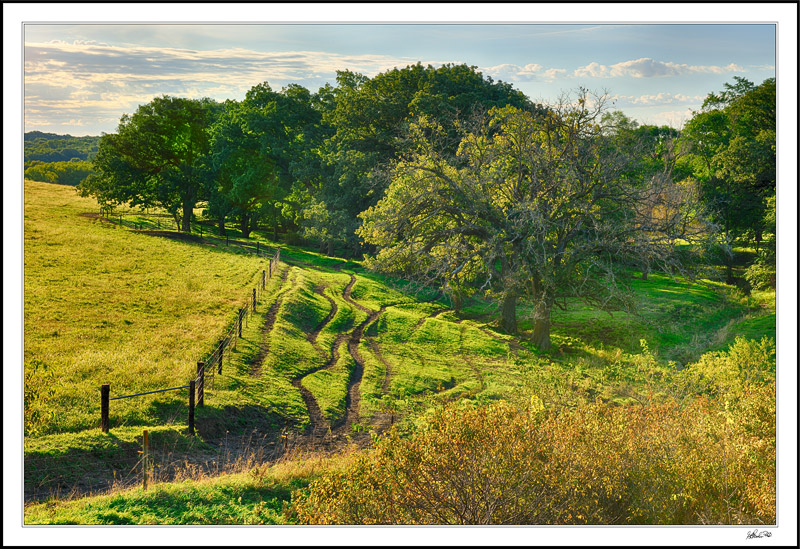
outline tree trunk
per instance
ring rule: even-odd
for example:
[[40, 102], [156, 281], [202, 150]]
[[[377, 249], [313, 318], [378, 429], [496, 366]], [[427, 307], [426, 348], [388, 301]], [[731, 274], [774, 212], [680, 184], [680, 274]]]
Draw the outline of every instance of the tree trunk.
[[332, 257], [334, 254], [334, 241], [332, 240], [328, 240], [327, 245], [327, 255]]
[[193, 212], [194, 206], [191, 202], [184, 202], [182, 210], [181, 229], [182, 232], [187, 232], [187, 233], [191, 231], [191, 220]]
[[518, 296], [516, 291], [507, 291], [503, 299], [502, 306], [501, 326], [508, 334], [517, 334], [516, 307]]
[[219, 236], [224, 236], [225, 234], [225, 216], [221, 215], [218, 220], [219, 229], [218, 232]]
[[250, 219], [248, 214], [242, 213], [240, 220], [240, 229], [242, 233], [243, 238], [249, 238], [251, 228], [250, 225]]
[[761, 228], [757, 228], [759, 229], [756, 229], [755, 240], [755, 251], [757, 256], [760, 250], [760, 245], [762, 241], [763, 237], [763, 231]]
[[534, 310], [534, 318], [535, 320], [532, 341], [541, 351], [548, 351], [552, 346], [550, 338], [551, 315], [554, 299], [549, 296], [544, 296], [537, 304]]
[[726, 216], [725, 223], [725, 240], [727, 248], [726, 253], [726, 284], [733, 285], [734, 283], [732, 271], [733, 259], [734, 259], [733, 244], [730, 231], [729, 220]]
[[462, 292], [456, 291], [451, 294], [452, 302], [453, 309], [457, 312], [461, 311], [464, 301]]

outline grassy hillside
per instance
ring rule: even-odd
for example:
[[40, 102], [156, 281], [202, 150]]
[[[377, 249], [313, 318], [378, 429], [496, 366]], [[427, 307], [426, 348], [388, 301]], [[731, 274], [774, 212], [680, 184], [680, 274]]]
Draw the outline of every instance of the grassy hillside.
[[[265, 258], [250, 253], [239, 243], [208, 237], [178, 240], [161, 237], [163, 231], [132, 231], [93, 215], [97, 205], [62, 186], [25, 181], [25, 484], [40, 497], [51, 489], [96, 488], [116, 476], [140, 478], [142, 429], [151, 430], [151, 450], [165, 480], [199, 476], [186, 471], [224, 471], [223, 458], [238, 467], [256, 454], [263, 460], [286, 459], [286, 450], [303, 448], [317, 454], [371, 442], [370, 435], [396, 425], [402, 434], [416, 432], [429, 411], [447, 405], [482, 407], [499, 400], [524, 409], [535, 404], [558, 414], [591, 406], [626, 407], [666, 402], [690, 394], [681, 371], [708, 351], [726, 350], [738, 334], [757, 339], [775, 333], [774, 292], [746, 298], [715, 282], [692, 283], [652, 274], [647, 281], [634, 281], [639, 313], [610, 315], [569, 300], [553, 319], [554, 350], [543, 355], [525, 340], [527, 305], [520, 306], [521, 337], [511, 337], [496, 330], [495, 311], [485, 302], [473, 299], [458, 313], [435, 292], [416, 292], [406, 283], [366, 272], [360, 265], [281, 244], [281, 261], [215, 380], [207, 389], [205, 406], [196, 410], [197, 438], [186, 432], [186, 390], [111, 402], [111, 433], [100, 433], [99, 385], [110, 382], [113, 396], [183, 385], [195, 375], [196, 362], [213, 350], [267, 267]], [[202, 484], [163, 485], [151, 493], [125, 492], [103, 498], [26, 508], [26, 521], [66, 523], [225, 523], [276, 522], [290, 520], [277, 513], [293, 488], [305, 487], [321, 470], [302, 469], [288, 480], [255, 481], [245, 475]], [[186, 502], [201, 500], [216, 511], [200, 514], [189, 510]], [[277, 245], [256, 232], [252, 239], [271, 252]]]
[[[260, 277], [265, 261], [241, 255], [232, 255], [195, 245], [125, 231], [98, 218], [85, 216], [97, 211], [92, 201], [78, 197], [73, 189], [26, 180], [24, 232], [24, 298], [26, 393], [26, 432], [30, 435], [81, 431], [99, 426], [99, 385], [110, 382], [114, 396], [186, 384], [195, 371], [195, 365], [235, 316], [237, 309]], [[121, 423], [144, 425], [165, 420], [170, 411], [153, 405], [153, 400], [135, 399], [116, 401], [113, 414]], [[167, 403], [175, 397], [160, 397]]]

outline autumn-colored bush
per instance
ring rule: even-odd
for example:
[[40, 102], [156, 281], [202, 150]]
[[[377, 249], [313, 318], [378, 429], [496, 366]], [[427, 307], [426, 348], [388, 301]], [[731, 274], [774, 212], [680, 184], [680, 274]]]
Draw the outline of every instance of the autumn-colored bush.
[[776, 348], [774, 339], [765, 337], [758, 341], [739, 336], [726, 351], [709, 352], [702, 355], [698, 361], [689, 365], [682, 373], [682, 383], [688, 386], [690, 391], [704, 394], [731, 402], [739, 398], [746, 387], [770, 382], [775, 379], [776, 357]]
[[296, 491], [287, 512], [291, 520], [312, 524], [676, 524], [707, 523], [775, 523], [774, 476], [774, 404], [769, 384], [747, 387], [735, 408], [722, 409], [715, 400], [704, 398], [648, 405], [614, 406], [597, 403], [558, 413], [548, 413], [535, 398], [526, 410], [501, 402], [475, 407], [455, 404], [432, 411], [415, 435], [404, 439], [395, 431], [378, 441], [374, 449], [360, 458], [350, 469], [323, 477], [303, 491]]

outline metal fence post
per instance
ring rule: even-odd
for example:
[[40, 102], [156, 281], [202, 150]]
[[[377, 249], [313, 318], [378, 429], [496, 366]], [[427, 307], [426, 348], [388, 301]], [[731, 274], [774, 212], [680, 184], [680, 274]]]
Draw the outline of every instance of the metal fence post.
[[101, 385], [101, 428], [102, 432], [107, 433], [109, 432], [109, 406], [110, 384]]
[[266, 289], [265, 288], [266, 275], [266, 271], [264, 270], [262, 270], [262, 290]]
[[240, 308], [239, 310], [238, 325], [238, 337], [242, 337], [242, 330], [243, 316], [244, 308]]
[[256, 290], [254, 287], [253, 291], [252, 300], [252, 304], [253, 312], [257, 311], [256, 310]]
[[194, 424], [195, 414], [195, 380], [190, 380], [189, 385], [189, 399], [188, 422], [188, 427], [190, 435], [193, 436], [195, 435], [195, 428]]

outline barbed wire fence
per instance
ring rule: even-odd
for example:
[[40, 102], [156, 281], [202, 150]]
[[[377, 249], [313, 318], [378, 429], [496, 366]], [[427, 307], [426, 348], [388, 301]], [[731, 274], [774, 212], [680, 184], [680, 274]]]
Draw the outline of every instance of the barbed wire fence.
[[[88, 469], [86, 464], [68, 463], [56, 456], [26, 458], [25, 468], [35, 469], [35, 475], [25, 475], [24, 484], [25, 501], [32, 501], [54, 497], [61, 498], [130, 487], [149, 477], [154, 482], [171, 480], [178, 476], [192, 476], [217, 474], [260, 462], [273, 461], [291, 450], [293, 436], [285, 428], [277, 438], [275, 434], [258, 434], [254, 431], [248, 435], [215, 439], [204, 438], [202, 443], [205, 447], [199, 455], [192, 455], [191, 451], [157, 448], [151, 453], [141, 449], [135, 456], [115, 456], [99, 465], [94, 461]], [[279, 269], [281, 249], [276, 247], [259, 281], [242, 302], [235, 317], [211, 351], [198, 361], [195, 377], [186, 385], [155, 390], [129, 395], [110, 397], [110, 384], [101, 386], [101, 429], [108, 433], [110, 428], [109, 401], [189, 388], [189, 406], [188, 423], [190, 434], [194, 435], [194, 406], [204, 406], [207, 388], [213, 389], [217, 375], [222, 375], [225, 360], [235, 348], [243, 330], [256, 312], [266, 288], [266, 284]], [[100, 208], [100, 216], [109, 222], [128, 230], [162, 233], [171, 232], [181, 238], [190, 233], [181, 233], [174, 219], [169, 214], [120, 212]], [[229, 238], [226, 230], [224, 236], [214, 235], [212, 230], [204, 231], [204, 224], [197, 223], [200, 241], [218, 245], [231, 246], [260, 257], [270, 253], [273, 249], [256, 241], [246, 241]], [[136, 220], [125, 219], [124, 215], [136, 215]], [[213, 453], [208, 450], [209, 445], [219, 447]], [[192, 233], [190, 239], [199, 237]]]
[[235, 436], [226, 435], [212, 439], [193, 439], [194, 443], [179, 448], [178, 442], [158, 444], [147, 448], [144, 441], [147, 437], [144, 429], [142, 437], [137, 437], [141, 445], [139, 450], [129, 444], [125, 453], [102, 460], [80, 463], [67, 463], [57, 457], [35, 457], [27, 460], [26, 468], [35, 469], [35, 478], [27, 474], [24, 483], [24, 500], [29, 503], [51, 499], [66, 499], [104, 494], [142, 486], [146, 489], [151, 484], [201, 478], [245, 471], [262, 464], [273, 464], [292, 457], [301, 449], [302, 435], [296, 431], [287, 431], [279, 435], [254, 430], [248, 433]]
[[[61, 498], [132, 487], [149, 478], [154, 482], [174, 480], [177, 476], [194, 477], [228, 472], [261, 463], [275, 460], [289, 452], [298, 436], [284, 428], [279, 435], [253, 432], [235, 437], [226, 436], [216, 439], [204, 438], [183, 451], [173, 448], [154, 448], [152, 454], [143, 449], [135, 456], [116, 455], [102, 462], [99, 469], [94, 459], [88, 467], [85, 463], [66, 463], [59, 456], [26, 458], [25, 467], [34, 471], [35, 475], [25, 475], [24, 488], [26, 502], [55, 497]], [[279, 269], [281, 248], [277, 248], [266, 269], [262, 271], [261, 279], [242, 303], [236, 316], [212, 351], [197, 363], [196, 376], [186, 385], [111, 397], [110, 384], [101, 385], [101, 431], [110, 431], [110, 401], [189, 388], [188, 426], [190, 435], [194, 435], [194, 407], [204, 405], [206, 387], [212, 388], [217, 375], [222, 375], [224, 361], [235, 347], [243, 328], [257, 311], [259, 301], [266, 290], [266, 283]], [[216, 451], [210, 451], [208, 446], [216, 446]]]
[[[101, 206], [99, 216], [114, 225], [134, 231], [160, 234], [164, 236], [172, 235], [177, 238], [196, 239], [200, 241], [218, 246], [232, 247], [246, 253], [253, 253], [260, 256], [269, 252], [270, 248], [256, 240], [242, 240], [230, 236], [227, 229], [223, 229], [223, 234], [214, 234], [214, 226], [206, 222], [194, 221], [193, 226], [197, 232], [181, 232], [176, 220], [170, 215], [165, 213], [149, 213], [126, 211], [115, 211]], [[125, 216], [132, 216], [136, 219], [126, 219]]]
[[[242, 460], [257, 461], [273, 460], [288, 450], [289, 434], [285, 428], [277, 440], [266, 441], [268, 437], [276, 438], [275, 434], [261, 435], [262, 439], [255, 445], [256, 432], [250, 433], [245, 442], [244, 435], [213, 440], [206, 438], [201, 442], [205, 447], [199, 456], [175, 450], [155, 450], [151, 455], [115, 456], [102, 463], [101, 470], [92, 469], [81, 463], [66, 463], [59, 456], [26, 458], [25, 468], [34, 471], [34, 475], [25, 475], [24, 488], [26, 501], [90, 493], [95, 491], [129, 487], [138, 483], [149, 469], [152, 481], [167, 480], [183, 471], [192, 470], [194, 475], [218, 473], [239, 465]], [[107, 433], [111, 429], [110, 414], [111, 401], [189, 388], [188, 425], [190, 435], [194, 435], [194, 408], [205, 404], [205, 389], [214, 387], [216, 377], [222, 374], [226, 356], [230, 361], [230, 354], [235, 347], [243, 329], [256, 312], [269, 280], [279, 269], [281, 248], [277, 248], [256, 285], [242, 302], [236, 315], [212, 350], [197, 362], [196, 376], [185, 385], [111, 397], [111, 383], [100, 386], [101, 400], [100, 430]], [[218, 445], [220, 449], [215, 453], [208, 450], [208, 445]]]
[[201, 407], [205, 404], [205, 387], [213, 388], [216, 375], [222, 375], [225, 356], [230, 357], [230, 353], [235, 346], [246, 322], [256, 313], [259, 300], [266, 290], [267, 272], [271, 280], [272, 275], [278, 271], [280, 260], [280, 248], [277, 248], [268, 265], [268, 269], [263, 270], [260, 282], [253, 288], [251, 293], [239, 309], [236, 318], [210, 353], [205, 355], [204, 359], [197, 362], [195, 378], [191, 379], [188, 384], [176, 387], [162, 388], [140, 393], [110, 397], [111, 384], [105, 384], [100, 387], [101, 401], [101, 418], [100, 425], [103, 432], [109, 432], [110, 426], [110, 401], [114, 400], [138, 397], [150, 394], [189, 388], [188, 423], [190, 434], [194, 436], [194, 411], [195, 405]]

